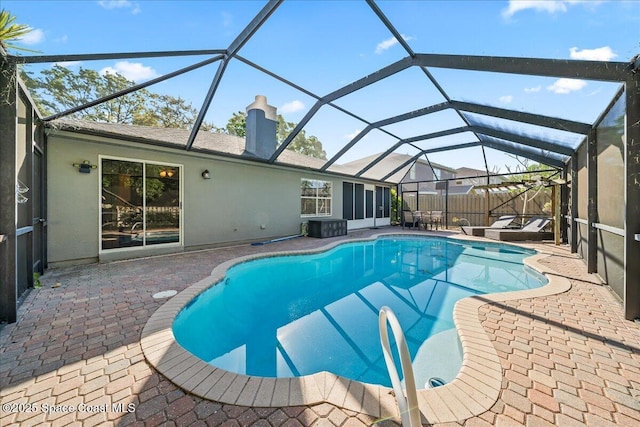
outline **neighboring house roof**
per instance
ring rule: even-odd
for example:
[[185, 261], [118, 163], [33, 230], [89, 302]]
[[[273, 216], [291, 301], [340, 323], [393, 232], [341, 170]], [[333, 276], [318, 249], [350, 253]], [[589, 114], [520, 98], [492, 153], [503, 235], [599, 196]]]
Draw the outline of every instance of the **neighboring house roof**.
[[[461, 179], [465, 178], [478, 177], [487, 177], [487, 170], [481, 170], [472, 168], [464, 167], [455, 169], [456, 177]], [[502, 176], [494, 175], [496, 174], [489, 173], [489, 175], [493, 181], [507, 181], [506, 177]]]
[[456, 177], [462, 177], [460, 178], [469, 177], [484, 176], [488, 175], [486, 170], [481, 170], [472, 168], [464, 167], [460, 167], [455, 170], [456, 174]]
[[466, 194], [470, 192], [473, 189], [474, 185], [450, 185], [448, 189], [448, 193], [449, 195], [462, 194]]
[[[124, 139], [137, 142], [181, 148], [185, 147], [191, 130], [174, 128], [166, 128], [132, 125], [117, 123], [103, 123], [84, 120], [63, 118], [48, 122], [49, 134], [53, 133], [57, 129], [94, 135]], [[211, 153], [257, 160], [257, 156], [245, 150], [245, 139], [240, 137], [227, 134], [199, 131], [193, 145], [194, 151], [202, 151]], [[276, 163], [285, 164], [314, 169], [318, 169], [323, 166], [326, 161], [308, 156], [289, 150], [284, 150]], [[349, 174], [348, 169], [344, 169], [339, 165], [334, 165], [330, 171]]]
[[[380, 179], [400, 166], [410, 160], [413, 156], [407, 154], [395, 153], [391, 153], [363, 174], [362, 176], [373, 179]], [[349, 170], [351, 174], [355, 174], [379, 157], [383, 153], [378, 153], [355, 160], [341, 165], [345, 170]], [[399, 183], [407, 173], [413, 162], [411, 162], [385, 180], [388, 181]], [[451, 172], [456, 170], [446, 166], [431, 162], [431, 167]], [[428, 166], [428, 162], [423, 159], [418, 159], [417, 162]]]
[[419, 158], [416, 163], [420, 163], [428, 166], [430, 164], [434, 169], [438, 169], [449, 172], [454, 173], [455, 173], [456, 169], [435, 162], [427, 162], [425, 159]]
[[[470, 187], [488, 184], [486, 179], [487, 173], [485, 170], [481, 170], [465, 167], [456, 169], [456, 175], [457, 181], [453, 181], [451, 187], [456, 188], [454, 187], [468, 188], [466, 192], [472, 191]], [[490, 178], [490, 183], [495, 184], [507, 181], [506, 177], [489, 174]]]

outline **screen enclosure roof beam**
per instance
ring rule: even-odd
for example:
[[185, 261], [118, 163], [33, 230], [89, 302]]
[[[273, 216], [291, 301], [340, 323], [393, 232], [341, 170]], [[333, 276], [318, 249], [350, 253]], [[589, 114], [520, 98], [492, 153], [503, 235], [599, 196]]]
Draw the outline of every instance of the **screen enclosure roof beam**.
[[[439, 147], [422, 151], [411, 158], [404, 162], [386, 175], [380, 179], [385, 181], [399, 171], [411, 163], [418, 160], [420, 156], [438, 152], [475, 147], [481, 145], [481, 142], [470, 142], [468, 143], [459, 144], [443, 147]], [[432, 166], [427, 157], [427, 163], [428, 161], [435, 177], [435, 172]]]
[[370, 163], [355, 174], [356, 177], [360, 177], [364, 173], [370, 169], [389, 155], [394, 151], [404, 144], [436, 138], [460, 133], [471, 130], [467, 125], [462, 127], [454, 128], [445, 130], [401, 140], [399, 141], [383, 153], [373, 160]]
[[523, 145], [548, 151], [568, 156], [572, 155], [575, 151], [572, 147], [558, 144], [513, 133], [493, 128], [481, 126], [470, 126], [476, 133], [506, 140]]
[[132, 86], [128, 88], [95, 100], [46, 117], [42, 119], [44, 122], [60, 118], [100, 104], [119, 97], [150, 86], [204, 66], [222, 59], [222, 54], [217, 56], [200, 62], [164, 75], [140, 84]]
[[173, 51], [141, 52], [114, 53], [92, 54], [73, 54], [51, 55], [41, 55], [23, 56], [7, 55], [8, 61], [22, 64], [45, 63], [104, 60], [123, 59], [151, 58], [164, 57], [192, 56], [207, 55], [223, 55], [227, 51], [219, 49], [208, 50], [195, 50]]
[[500, 108], [491, 106], [453, 100], [449, 103], [453, 107], [463, 111], [525, 123], [585, 135], [589, 133], [592, 127], [590, 124], [548, 116]]
[[192, 129], [185, 146], [186, 151], [191, 150], [193, 144], [219, 85], [229, 62], [251, 37], [267, 20], [284, 0], [270, 0], [243, 30], [233, 41], [225, 52], [225, 55], [218, 68], [203, 102], [202, 106], [198, 113]]
[[524, 157], [542, 164], [559, 168], [564, 168], [565, 162], [559, 158], [549, 157], [518, 148], [497, 140], [483, 138], [482, 143], [483, 146], [514, 155]]
[[[312, 98], [316, 99], [318, 102], [322, 97], [317, 95], [306, 89], [259, 65], [237, 54], [234, 58], [257, 70], [264, 73]], [[326, 103], [326, 104], [351, 117], [364, 123], [368, 128], [372, 123], [348, 110], [331, 102]], [[398, 137], [385, 130], [380, 130], [383, 132], [397, 139], [400, 139]]]
[[430, 54], [418, 54], [414, 57], [417, 65], [429, 67], [466, 70], [539, 76], [593, 80], [615, 82], [626, 81], [631, 67], [630, 63], [620, 62], [594, 61], [555, 59], [523, 58], [507, 57], [460, 55]]
[[341, 88], [323, 97], [315, 103], [294, 129], [287, 137], [274, 153], [269, 160], [272, 164], [278, 157], [311, 119], [322, 106], [333, 101], [379, 81], [406, 69], [413, 65], [413, 59], [408, 56], [398, 61], [356, 81]]
[[323, 166], [320, 170], [324, 171], [334, 163], [360, 140], [369, 132], [374, 129], [389, 125], [395, 123], [415, 118], [450, 108], [450, 106], [445, 102], [416, 110], [396, 116], [381, 120], [370, 124], [357, 135], [348, 143], [335, 155], [329, 160]]

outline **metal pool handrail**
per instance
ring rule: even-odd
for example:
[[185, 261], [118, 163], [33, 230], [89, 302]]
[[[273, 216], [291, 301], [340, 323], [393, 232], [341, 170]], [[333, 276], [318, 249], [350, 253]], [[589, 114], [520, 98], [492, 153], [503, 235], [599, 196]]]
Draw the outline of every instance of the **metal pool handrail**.
[[[384, 357], [396, 398], [401, 417], [403, 427], [419, 427], [421, 426], [415, 381], [410, 355], [404, 334], [397, 318], [391, 309], [384, 305], [380, 310], [379, 315], [379, 323], [380, 339]], [[402, 370], [406, 388], [406, 396], [401, 384], [390, 346], [388, 331], [388, 324], [390, 325], [395, 339], [398, 352], [400, 356]]]

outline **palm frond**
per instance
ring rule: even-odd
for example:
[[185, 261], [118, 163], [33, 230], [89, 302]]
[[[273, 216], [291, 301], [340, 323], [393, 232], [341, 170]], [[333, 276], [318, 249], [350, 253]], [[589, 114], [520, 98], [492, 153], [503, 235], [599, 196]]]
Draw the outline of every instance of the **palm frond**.
[[11, 14], [3, 8], [0, 12], [0, 46], [6, 50], [10, 49], [33, 52], [37, 52], [37, 51], [19, 46], [17, 46], [10, 42], [20, 39], [32, 31], [32, 28], [27, 25], [14, 23], [16, 17], [11, 15]]

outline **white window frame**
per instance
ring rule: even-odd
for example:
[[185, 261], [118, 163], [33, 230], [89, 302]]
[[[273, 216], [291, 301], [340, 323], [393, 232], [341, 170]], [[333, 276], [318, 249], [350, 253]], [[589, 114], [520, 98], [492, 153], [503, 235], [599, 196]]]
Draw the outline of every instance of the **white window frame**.
[[[319, 188], [316, 188], [316, 196], [304, 196], [300, 193], [300, 200], [306, 199], [309, 200], [315, 200], [316, 212], [312, 214], [305, 214], [301, 212], [301, 217], [331, 217], [333, 209], [333, 193], [334, 185], [333, 181], [329, 181], [320, 179], [308, 178], [301, 178], [300, 184], [300, 188], [302, 191], [302, 183], [305, 181], [310, 181], [322, 183], [327, 183], [331, 184], [329, 197], [319, 196], [318, 193]], [[330, 204], [330, 208], [328, 213], [319, 212], [319, 200], [329, 200]]]
[[[98, 249], [99, 254], [106, 253], [148, 250], [157, 247], [169, 247], [174, 246], [178, 247], [184, 245], [184, 213], [183, 204], [184, 190], [184, 175], [183, 171], [184, 167], [182, 164], [171, 163], [160, 161], [104, 155], [99, 155], [98, 158], [98, 222]], [[143, 167], [143, 176], [146, 176], [146, 164], [151, 164], [171, 167], [179, 170], [179, 187], [180, 195], [179, 200], [180, 224], [179, 241], [177, 242], [148, 245], [144, 244], [143, 246], [105, 249], [102, 248], [102, 159], [111, 160], [123, 161], [135, 163], [142, 163]], [[146, 212], [146, 197], [143, 197], [143, 212]], [[143, 190], [146, 196], [146, 180], [143, 180]], [[146, 221], [143, 221], [143, 232], [146, 232]]]

